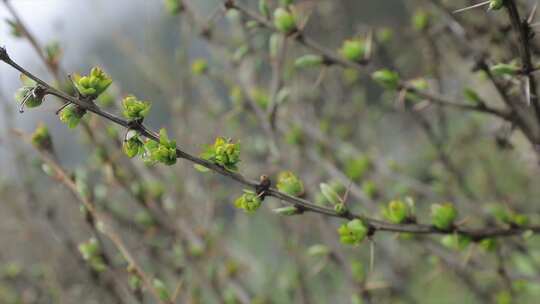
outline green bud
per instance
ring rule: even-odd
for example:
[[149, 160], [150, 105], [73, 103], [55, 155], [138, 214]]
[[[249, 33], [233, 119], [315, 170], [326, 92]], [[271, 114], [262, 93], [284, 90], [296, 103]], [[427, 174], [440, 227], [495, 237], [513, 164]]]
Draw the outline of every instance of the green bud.
[[350, 40], [346, 40], [344, 41], [341, 49], [340, 50], [341, 55], [346, 59], [352, 61], [358, 62], [362, 60], [364, 58], [366, 51], [366, 47], [364, 41], [356, 39], [352, 39]]
[[[249, 46], [245, 44], [244, 44], [237, 48], [233, 55], [233, 61], [235, 62], [239, 62], [248, 54], [249, 50]], [[206, 70], [205, 71], [206, 73]]]
[[386, 69], [375, 71], [372, 75], [373, 80], [383, 87], [390, 90], [394, 90], [398, 88], [400, 79], [398, 74], [396, 72]]
[[283, 171], [278, 176], [277, 189], [282, 192], [283, 192], [292, 196], [301, 196], [304, 192], [304, 186], [301, 180], [292, 172], [288, 171]]
[[348, 178], [354, 181], [358, 181], [363, 178], [368, 171], [372, 168], [372, 162], [370, 158], [366, 155], [360, 155], [348, 161], [345, 164], [345, 172]]
[[251, 97], [255, 103], [261, 107], [263, 109], [267, 109], [270, 102], [270, 98], [268, 94], [263, 90], [259, 88], [256, 88], [251, 91]]
[[301, 127], [297, 125], [294, 125], [294, 126], [290, 128], [289, 132], [286, 134], [285, 139], [288, 144], [293, 145], [298, 145], [302, 144], [303, 138], [303, 132]]
[[157, 292], [160, 299], [161, 300], [166, 302], [170, 301], [170, 295], [168, 290], [165, 284], [160, 280], [156, 278], [154, 280], [153, 278], [152, 284], [154, 288]]
[[495, 296], [495, 304], [510, 304], [514, 303], [514, 300], [512, 295], [509, 291], [505, 290], [504, 290], [497, 292], [497, 294]]
[[50, 150], [52, 147], [52, 140], [49, 132], [47, 126], [41, 123], [40, 123], [33, 133], [31, 137], [31, 141], [34, 146], [39, 149], [46, 150]]
[[45, 47], [45, 54], [47, 61], [48, 62], [56, 66], [59, 62], [62, 54], [62, 50], [59, 43], [55, 41], [55, 42], [48, 43]]
[[74, 104], [70, 104], [63, 108], [59, 114], [59, 118], [63, 123], [67, 124], [68, 128], [75, 128], [86, 113], [86, 110], [85, 110]]
[[280, 49], [281, 49], [282, 45], [282, 38], [280, 34], [276, 33], [275, 33], [271, 35], [269, 41], [269, 49], [270, 57], [275, 58], [277, 57]]
[[91, 238], [90, 240], [84, 243], [81, 243], [78, 248], [81, 254], [85, 260], [89, 260], [92, 257], [99, 254], [100, 252], [99, 244], [95, 238]]
[[500, 63], [490, 67], [490, 70], [494, 76], [503, 76], [507, 75], [511, 76], [515, 75], [519, 72], [520, 68], [514, 64], [510, 64]]
[[375, 199], [378, 194], [377, 186], [374, 181], [369, 180], [367, 181], [365, 181], [362, 185], [362, 190], [367, 197], [371, 199]]
[[418, 31], [422, 31], [426, 29], [429, 25], [429, 16], [427, 12], [419, 10], [414, 15], [412, 21], [414, 28]]
[[511, 222], [515, 225], [519, 227], [522, 227], [527, 225], [529, 221], [528, 217], [526, 215], [520, 214], [512, 214], [511, 217]]
[[129, 274], [128, 281], [128, 283], [131, 289], [134, 290], [140, 290], [142, 287], [142, 280], [138, 275], [134, 274]]
[[127, 134], [123, 144], [123, 150], [126, 155], [130, 158], [132, 158], [140, 154], [144, 153], [144, 144], [142, 140], [140, 138], [138, 132], [134, 130], [130, 130]]
[[335, 190], [329, 185], [325, 183], [321, 183], [320, 186], [321, 193], [323, 194], [327, 201], [331, 203], [332, 205], [336, 205], [342, 202], [341, 198]]
[[244, 193], [239, 198], [235, 200], [234, 204], [236, 208], [242, 209], [248, 213], [256, 211], [260, 206], [261, 206], [262, 202], [258, 195], [254, 192], [249, 190], [244, 190]]
[[41, 168], [46, 175], [47, 173], [47, 175], [52, 177], [55, 176], [55, 172], [54, 171], [48, 164], [44, 163], [41, 166]]
[[90, 75], [84, 76], [77, 74], [72, 75], [72, 79], [77, 90], [84, 96], [94, 99], [106, 90], [112, 83], [112, 79], [98, 67], [95, 67], [91, 69]]
[[437, 228], [441, 230], [447, 230], [452, 228], [454, 222], [457, 217], [457, 211], [454, 206], [450, 203], [445, 203], [443, 204], [433, 204], [431, 208], [432, 224]]
[[293, 32], [297, 29], [296, 26], [296, 19], [295, 15], [291, 12], [284, 8], [280, 7], [281, 8], [277, 8], [274, 12], [274, 24], [277, 29], [282, 32], [288, 34]]
[[367, 236], [368, 230], [361, 220], [357, 219], [354, 219], [343, 225], [339, 227], [338, 232], [340, 236], [340, 241], [345, 244], [355, 245], [361, 243], [365, 238]]
[[334, 206], [334, 208], [335, 212], [339, 215], [343, 215], [347, 213], [349, 211], [344, 203], [339, 203]]
[[139, 224], [145, 227], [151, 227], [154, 225], [155, 225], [154, 219], [152, 217], [147, 211], [141, 210], [135, 214], [135, 221]]
[[231, 88], [229, 95], [234, 105], [239, 107], [242, 106], [242, 105], [244, 101], [244, 96], [242, 90], [240, 86], [239, 86], [236, 85]]
[[269, 7], [268, 2], [267, 0], [259, 0], [259, 6], [258, 4], [259, 11], [264, 17], [269, 18], [270, 16], [270, 11]]
[[176, 142], [168, 139], [167, 133], [165, 129], [160, 129], [160, 134], [159, 143], [154, 141], [148, 140], [144, 145], [145, 152], [143, 156], [148, 164], [153, 164], [157, 162], [162, 163], [166, 165], [173, 165], [177, 162], [176, 146]]
[[300, 210], [297, 208], [293, 206], [288, 206], [284, 207], [278, 208], [271, 210], [274, 212], [279, 215], [288, 216], [290, 216], [295, 215], [300, 213]]
[[323, 60], [324, 61], [322, 56], [309, 54], [301, 57], [297, 58], [294, 64], [296, 68], [304, 68], [319, 67], [323, 64]]
[[101, 255], [101, 249], [98, 242], [95, 238], [91, 238], [89, 241], [79, 244], [78, 248], [84, 260], [87, 261], [90, 266], [95, 270], [99, 272], [106, 270], [106, 266]]
[[307, 254], [310, 256], [315, 257], [322, 256], [326, 256], [330, 253], [330, 249], [325, 245], [321, 244], [315, 244], [317, 245], [310, 246], [307, 251]]
[[25, 86], [18, 89], [15, 94], [15, 100], [20, 103], [29, 108], [32, 108], [40, 106], [42, 104], [44, 96], [43, 94], [36, 94], [36, 87], [30, 86]]
[[406, 203], [400, 200], [392, 200], [382, 211], [383, 217], [390, 222], [396, 224], [400, 224], [406, 221], [411, 218], [412, 212], [410, 206]]
[[446, 247], [450, 249], [460, 251], [464, 249], [469, 245], [471, 241], [470, 237], [458, 234], [449, 234], [451, 235], [446, 235], [441, 239], [441, 243]]
[[475, 105], [479, 104], [483, 101], [482, 100], [480, 97], [473, 89], [469, 88], [465, 88], [463, 92], [465, 99], [471, 103]]
[[393, 33], [392, 29], [385, 27], [378, 29], [376, 33], [376, 38], [378, 42], [383, 44], [388, 42], [392, 39]]
[[504, 1], [506, 0], [490, 0], [488, 9], [491, 10], [497, 10], [501, 9], [504, 5]]
[[482, 239], [479, 243], [480, 246], [483, 250], [488, 251], [493, 251], [496, 249], [497, 243], [495, 239], [493, 238], [485, 238], [487, 239]]
[[197, 76], [200, 76], [206, 73], [208, 69], [208, 64], [206, 60], [202, 58], [198, 58], [200, 59], [197, 59], [192, 62], [191, 69], [192, 73]]
[[222, 137], [217, 137], [213, 145], [208, 146], [206, 149], [201, 155], [202, 158], [208, 160], [225, 168], [232, 171], [237, 171], [237, 166], [240, 161], [240, 143], [232, 143], [231, 139], [226, 139]]
[[362, 282], [365, 278], [366, 273], [365, 272], [365, 268], [363, 263], [359, 261], [355, 261], [351, 262], [351, 270], [354, 280], [358, 282]]
[[10, 30], [10, 32], [13, 36], [18, 38], [23, 37], [23, 30], [19, 23], [15, 21], [8, 19], [5, 20]]
[[134, 120], [141, 119], [145, 118], [148, 114], [150, 110], [151, 106], [150, 102], [138, 100], [134, 95], [128, 95], [122, 100], [123, 114], [126, 118]]
[[182, 12], [182, 11], [184, 7], [182, 1], [183, 0], [165, 0], [165, 6], [167, 11], [172, 15], [177, 15]]

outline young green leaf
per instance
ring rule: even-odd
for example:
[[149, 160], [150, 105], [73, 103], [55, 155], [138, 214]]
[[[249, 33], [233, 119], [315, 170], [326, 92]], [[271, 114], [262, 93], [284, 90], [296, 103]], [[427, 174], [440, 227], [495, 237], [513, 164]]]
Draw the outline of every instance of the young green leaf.
[[123, 114], [126, 118], [134, 120], [141, 119], [145, 118], [148, 114], [150, 110], [151, 106], [150, 102], [138, 100], [135, 96], [131, 95], [127, 95], [122, 101]]
[[360, 219], [354, 219], [339, 227], [338, 232], [340, 237], [340, 241], [345, 244], [355, 245], [360, 243], [366, 238], [368, 231], [367, 227], [363, 223]]
[[73, 74], [72, 79], [77, 90], [84, 96], [94, 99], [106, 90], [111, 84], [112, 80], [103, 70], [98, 67], [91, 68], [90, 74], [86, 76], [82, 76], [78, 74]]
[[274, 12], [274, 24], [277, 29], [282, 32], [286, 34], [287, 34], [291, 33], [295, 31], [297, 26], [296, 23], [296, 18], [294, 14], [285, 8], [279, 7]]
[[362, 60], [364, 58], [366, 51], [366, 47], [364, 41], [357, 39], [352, 39], [350, 40], [345, 40], [340, 50], [341, 55], [346, 59], [352, 61], [358, 62]]
[[255, 211], [261, 206], [262, 202], [260, 198], [255, 192], [248, 190], [244, 190], [244, 193], [240, 197], [235, 200], [234, 204], [236, 208], [242, 209], [246, 212], [250, 213]]
[[293, 196], [301, 196], [304, 192], [304, 186], [301, 180], [292, 172], [288, 171], [284, 171], [279, 174], [278, 178], [277, 187], [279, 191], [286, 193]]
[[453, 204], [449, 203], [444, 203], [442, 204], [433, 204], [431, 207], [432, 224], [437, 228], [443, 230], [447, 230], [452, 228], [454, 222], [457, 217], [458, 213]]
[[68, 128], [75, 128], [86, 113], [86, 110], [85, 110], [74, 104], [69, 104], [61, 110], [59, 114], [59, 118], [63, 123], [67, 124]]

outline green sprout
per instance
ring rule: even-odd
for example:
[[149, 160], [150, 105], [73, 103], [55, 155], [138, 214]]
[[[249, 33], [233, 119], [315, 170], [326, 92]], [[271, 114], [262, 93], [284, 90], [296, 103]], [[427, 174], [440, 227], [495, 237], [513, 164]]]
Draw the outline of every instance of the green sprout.
[[31, 141], [34, 146], [39, 149], [45, 150], [49, 150], [51, 148], [52, 144], [52, 140], [48, 129], [47, 126], [42, 123], [40, 123], [33, 133], [31, 137]]
[[72, 75], [72, 79], [77, 90], [84, 96], [94, 99], [106, 90], [111, 84], [112, 80], [100, 67], [95, 67], [91, 69], [90, 75], [84, 76], [77, 74]]
[[[405, 202], [401, 200], [393, 200], [386, 206], [382, 210], [382, 214], [385, 219], [392, 223], [396, 224], [400, 224], [405, 222], [411, 219], [413, 210], [412, 209], [412, 204]], [[410, 199], [409, 202], [413, 202]]]
[[123, 114], [126, 118], [134, 120], [142, 119], [146, 117], [150, 110], [151, 106], [150, 102], [138, 100], [134, 95], [128, 95], [122, 100]]
[[444, 203], [442, 204], [433, 204], [431, 208], [432, 224], [438, 229], [443, 230], [447, 230], [451, 229], [458, 214], [453, 204], [449, 203]]
[[240, 161], [240, 143], [232, 143], [231, 139], [227, 139], [223, 137], [217, 137], [213, 145], [209, 145], [206, 149], [201, 155], [202, 158], [212, 162], [229, 170], [234, 171], [238, 170], [237, 166]]
[[294, 65], [298, 68], [307, 68], [318, 67], [322, 65], [324, 61], [323, 57], [319, 55], [309, 54], [307, 54], [296, 59]]
[[505, 0], [490, 0], [488, 9], [491, 10], [497, 10], [501, 9], [504, 5], [505, 4]]
[[142, 140], [141, 140], [138, 132], [134, 130], [129, 130], [126, 135], [126, 137], [123, 144], [123, 150], [126, 155], [130, 158], [132, 158], [140, 154], [144, 154], [144, 144]]
[[162, 163], [166, 165], [173, 165], [177, 162], [176, 146], [176, 142], [172, 140], [169, 140], [166, 130], [162, 128], [160, 131], [159, 142], [148, 140], [144, 145], [145, 152], [144, 153], [144, 157], [147, 163], [151, 164], [158, 163]]
[[429, 15], [426, 11], [418, 10], [413, 16], [412, 21], [414, 29], [418, 31], [422, 31], [426, 30], [429, 25]]
[[294, 14], [285, 8], [279, 7], [274, 12], [274, 24], [277, 29], [282, 32], [286, 34], [289, 34], [293, 32], [297, 29], [296, 20], [296, 18]]
[[390, 90], [394, 90], [398, 88], [400, 80], [399, 76], [396, 72], [386, 69], [375, 71], [372, 75], [373, 80], [383, 87]]
[[255, 211], [261, 206], [262, 202], [260, 198], [255, 192], [248, 190], [244, 190], [244, 192], [240, 197], [235, 200], [234, 204], [236, 208], [242, 209], [247, 212], [250, 213]]
[[191, 70], [194, 75], [198, 76], [202, 75], [206, 73], [208, 69], [208, 63], [205, 59], [201, 58], [197, 58], [199, 59], [194, 60], [191, 65]]
[[339, 227], [338, 232], [340, 236], [340, 241], [345, 244], [356, 245], [362, 242], [366, 238], [368, 231], [368, 229], [360, 219], [354, 219], [344, 224]]
[[168, 302], [170, 301], [170, 294], [166, 286], [163, 281], [159, 280], [161, 279], [154, 278], [152, 282], [152, 284], [158, 295], [160, 299], [160, 300]]
[[92, 238], [86, 242], [79, 244], [78, 248], [84, 260], [88, 262], [91, 267], [95, 270], [99, 272], [105, 271], [107, 267], [104, 261], [102, 256], [102, 252], [98, 242], [95, 238]]
[[182, 11], [184, 7], [182, 1], [183, 0], [165, 0], [165, 6], [167, 11], [172, 15], [177, 15], [182, 12]]
[[304, 192], [304, 186], [301, 180], [292, 172], [288, 171], [284, 171], [279, 174], [278, 179], [277, 186], [278, 190], [287, 194], [294, 196], [301, 196]]
[[59, 118], [63, 123], [67, 124], [68, 128], [75, 128], [86, 113], [86, 110], [85, 110], [78, 106], [74, 104], [69, 104], [62, 109], [59, 114]]
[[341, 55], [346, 59], [350, 61], [354, 61], [357, 62], [361, 61], [364, 57], [366, 52], [366, 48], [365, 44], [362, 40], [356, 39], [351, 39], [349, 40], [345, 40], [340, 50]]
[[453, 250], [460, 251], [466, 248], [471, 242], [471, 238], [467, 236], [455, 233], [453, 234], [446, 235], [441, 239], [441, 243], [446, 247]]

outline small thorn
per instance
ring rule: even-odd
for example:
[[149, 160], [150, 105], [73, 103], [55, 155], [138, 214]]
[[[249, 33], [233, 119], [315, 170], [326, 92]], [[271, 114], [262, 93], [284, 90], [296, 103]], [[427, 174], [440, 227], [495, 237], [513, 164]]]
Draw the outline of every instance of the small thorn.
[[452, 12], [454, 14], [460, 13], [465, 11], [479, 7], [484, 6], [490, 3], [490, 1], [485, 1], [483, 2], [469, 6], [464, 8], [458, 9]]
[[535, 3], [530, 13], [528, 18], [527, 19], [527, 23], [529, 23], [530, 24], [534, 18], [536, 14], [537, 8], [537, 3]]

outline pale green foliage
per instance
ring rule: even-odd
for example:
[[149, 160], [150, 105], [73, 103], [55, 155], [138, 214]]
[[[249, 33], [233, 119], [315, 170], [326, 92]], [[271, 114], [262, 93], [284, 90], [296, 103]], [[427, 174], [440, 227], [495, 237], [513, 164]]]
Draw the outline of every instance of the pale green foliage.
[[340, 241], [345, 244], [356, 245], [362, 242], [366, 238], [368, 231], [367, 227], [363, 223], [360, 219], [354, 219], [344, 224], [339, 227], [338, 232], [340, 237]]
[[136, 120], [145, 118], [148, 114], [150, 110], [151, 106], [150, 102], [138, 100], [135, 96], [131, 95], [127, 95], [122, 101], [123, 114], [126, 118]]
[[301, 196], [304, 192], [304, 186], [301, 180], [292, 172], [288, 171], [284, 171], [279, 174], [278, 179], [277, 186], [278, 190], [293, 196]]
[[74, 104], [69, 104], [59, 112], [59, 120], [66, 124], [69, 128], [75, 128], [86, 113], [86, 111], [78, 106]]
[[86, 76], [82, 76], [78, 74], [73, 74], [72, 77], [75, 86], [80, 93], [84, 96], [94, 99], [102, 93], [112, 84], [112, 80], [100, 67], [95, 67], [91, 69], [90, 74]]
[[144, 155], [145, 161], [150, 164], [158, 163], [162, 163], [166, 165], [173, 165], [177, 162], [176, 146], [176, 142], [172, 140], [169, 140], [167, 133], [165, 129], [160, 129], [160, 133], [159, 142], [148, 140], [144, 145], [145, 150]]
[[277, 29], [282, 32], [287, 34], [292, 32], [296, 30], [296, 19], [294, 14], [290, 11], [284, 8], [280, 7], [274, 11], [274, 24]]
[[260, 198], [255, 192], [248, 190], [244, 190], [244, 192], [240, 197], [236, 199], [234, 203], [235, 207], [243, 210], [249, 213], [256, 211], [256, 210], [261, 206], [262, 202]]
[[447, 230], [451, 228], [458, 214], [453, 204], [449, 203], [444, 203], [442, 204], [433, 204], [431, 207], [432, 224], [437, 228], [443, 230]]
[[233, 143], [231, 139], [227, 139], [223, 137], [217, 137], [213, 145], [209, 145], [206, 149], [201, 155], [202, 158], [212, 162], [225, 168], [232, 171], [236, 171], [238, 168], [237, 166], [240, 161], [240, 143]]

